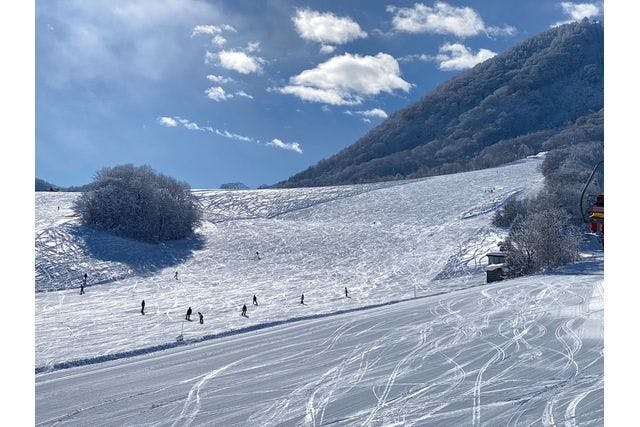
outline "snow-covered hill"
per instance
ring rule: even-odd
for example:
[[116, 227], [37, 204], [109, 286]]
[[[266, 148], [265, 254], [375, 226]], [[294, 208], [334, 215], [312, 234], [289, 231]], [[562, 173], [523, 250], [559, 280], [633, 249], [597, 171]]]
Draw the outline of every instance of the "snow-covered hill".
[[[36, 195], [36, 390], [36, 422], [50, 424], [65, 420], [74, 424], [185, 424], [254, 425], [339, 423], [344, 424], [481, 424], [577, 422], [575, 417], [596, 422], [602, 419], [602, 259], [600, 254], [554, 273], [484, 286], [483, 254], [495, 248], [503, 232], [490, 226], [491, 215], [510, 195], [534, 193], [542, 183], [536, 157], [498, 168], [410, 181], [311, 189], [196, 192], [205, 211], [205, 221], [194, 239], [157, 246], [130, 241], [79, 226], [70, 209], [75, 194], [45, 193]], [[78, 295], [83, 272], [90, 274], [85, 295]], [[178, 345], [175, 339], [183, 327], [185, 341], [200, 344]], [[187, 307], [192, 306], [195, 322], [183, 322]], [[239, 315], [243, 303], [249, 308], [247, 319]], [[146, 315], [140, 315], [140, 300], [146, 300]], [[197, 311], [204, 314], [204, 325], [197, 323]], [[249, 390], [251, 397], [243, 401], [238, 395]], [[255, 293], [259, 306], [250, 304]], [[379, 308], [357, 310], [374, 304]]]

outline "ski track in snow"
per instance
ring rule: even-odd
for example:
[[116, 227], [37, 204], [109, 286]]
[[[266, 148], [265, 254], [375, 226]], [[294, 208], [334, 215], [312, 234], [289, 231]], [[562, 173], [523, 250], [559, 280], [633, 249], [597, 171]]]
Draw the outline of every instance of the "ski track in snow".
[[[586, 274], [570, 270], [476, 287], [484, 282], [483, 257], [504, 235], [490, 225], [491, 214], [510, 196], [534, 193], [542, 181], [536, 169], [541, 159], [530, 159], [499, 168], [404, 182], [307, 189], [246, 191], [196, 190], [206, 216], [197, 239], [152, 247], [79, 227], [71, 209], [75, 193], [36, 193], [36, 367], [36, 419], [38, 425], [70, 424], [151, 425], [557, 425], [600, 424], [603, 418], [602, 255], [582, 261]], [[188, 305], [205, 315], [205, 325], [182, 321]], [[90, 276], [85, 295], [79, 296], [77, 287], [85, 270]], [[242, 303], [249, 307], [248, 318], [239, 316]], [[139, 314], [139, 302], [146, 299], [146, 315]], [[185, 343], [174, 342], [183, 325]], [[305, 305], [299, 304], [300, 293], [305, 292]], [[260, 305], [250, 304], [255, 292]], [[363, 311], [351, 311], [366, 306], [377, 306]], [[51, 368], [86, 364], [68, 369]], [[351, 298], [343, 297], [346, 285]]]

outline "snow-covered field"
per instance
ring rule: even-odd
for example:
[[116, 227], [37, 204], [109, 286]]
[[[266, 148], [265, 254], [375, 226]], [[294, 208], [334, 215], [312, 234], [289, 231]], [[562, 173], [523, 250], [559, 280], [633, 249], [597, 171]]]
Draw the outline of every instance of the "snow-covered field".
[[[38, 424], [114, 425], [315, 425], [326, 424], [407, 425], [603, 424], [602, 253], [550, 274], [485, 285], [481, 256], [495, 248], [502, 232], [490, 226], [491, 213], [510, 195], [535, 192], [543, 180], [536, 169], [541, 159], [533, 158], [499, 168], [411, 181], [312, 189], [243, 191], [197, 191], [206, 219], [197, 236], [189, 241], [157, 246], [138, 243], [80, 227], [70, 213], [74, 194], [39, 193], [36, 197], [36, 420]], [[85, 271], [90, 275], [85, 296], [77, 292]], [[193, 307], [195, 322], [183, 322], [187, 306]], [[187, 345], [174, 346], [182, 326]], [[331, 314], [376, 304], [387, 304], [375, 308]], [[249, 318], [240, 317], [241, 304], [247, 304]], [[140, 300], [146, 300], [146, 315], [140, 315]], [[197, 322], [197, 311], [204, 313], [204, 326]], [[253, 293], [258, 296], [259, 306], [250, 304]], [[90, 362], [111, 358], [115, 360], [96, 364]], [[304, 291], [305, 305], [298, 303]]]

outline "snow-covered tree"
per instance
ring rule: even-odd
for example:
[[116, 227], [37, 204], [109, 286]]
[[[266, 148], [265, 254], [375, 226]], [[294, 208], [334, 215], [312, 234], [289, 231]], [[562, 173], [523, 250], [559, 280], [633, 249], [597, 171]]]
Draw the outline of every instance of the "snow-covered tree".
[[579, 232], [570, 222], [569, 215], [563, 209], [547, 204], [542, 198], [538, 198], [529, 208], [524, 216], [514, 223], [507, 238], [500, 248], [507, 253], [506, 260], [509, 270], [509, 276], [514, 277], [559, 266], [577, 260], [579, 256], [578, 252], [580, 240]]
[[97, 172], [91, 186], [91, 190], [83, 193], [75, 202], [74, 209], [85, 225], [101, 228], [123, 237], [153, 242], [180, 239], [189, 236], [200, 222], [201, 216], [195, 196], [191, 193], [189, 185], [162, 174], [156, 172], [149, 166], [136, 166], [129, 164], [103, 169]]

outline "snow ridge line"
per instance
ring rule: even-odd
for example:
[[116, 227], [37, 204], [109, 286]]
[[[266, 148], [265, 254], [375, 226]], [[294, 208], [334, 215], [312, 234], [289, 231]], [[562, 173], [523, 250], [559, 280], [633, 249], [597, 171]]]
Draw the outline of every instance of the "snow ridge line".
[[481, 286], [476, 284], [450, 291], [445, 291], [427, 295], [394, 300], [376, 304], [324, 313], [320, 313], [304, 316], [290, 318], [261, 323], [245, 327], [225, 331], [196, 338], [186, 339], [182, 341], [176, 341], [115, 353], [55, 363], [51, 365], [39, 366], [35, 368], [35, 374], [48, 373], [60, 370], [138, 356], [170, 349], [191, 344], [195, 344], [208, 341], [260, 330], [287, 324], [330, 317], [387, 306], [414, 300], [440, 296], [446, 294], [466, 290], [474, 287]]

